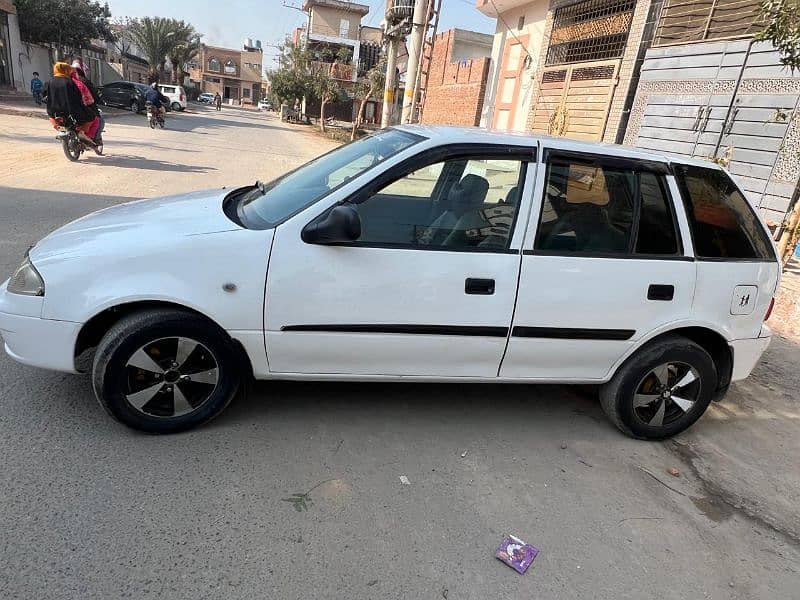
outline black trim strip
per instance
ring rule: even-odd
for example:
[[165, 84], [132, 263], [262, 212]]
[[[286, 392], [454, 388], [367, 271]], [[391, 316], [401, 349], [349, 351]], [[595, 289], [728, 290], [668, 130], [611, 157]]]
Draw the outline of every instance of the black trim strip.
[[378, 324], [374, 325], [362, 324], [310, 324], [306, 325], [291, 325], [282, 327], [280, 331], [293, 332], [330, 332], [353, 333], [376, 333], [422, 335], [478, 336], [483, 337], [507, 337], [510, 329], [506, 327], [484, 326], [461, 326], [406, 324]]
[[579, 162], [584, 164], [599, 165], [615, 168], [629, 169], [635, 171], [647, 171], [659, 174], [665, 175], [671, 172], [669, 163], [653, 160], [613, 155], [561, 150], [554, 148], [545, 148], [543, 154], [543, 162], [547, 163], [560, 160], [567, 160], [571, 162]]
[[494, 254], [519, 255], [520, 249], [498, 249], [487, 247], [451, 247], [419, 245], [392, 243], [370, 242], [356, 242], [344, 242], [326, 243], [325, 246], [334, 247], [366, 248], [379, 249], [407, 250], [445, 252], [456, 252], [460, 253], [469, 252], [473, 253]]
[[540, 338], [553, 339], [599, 340], [628, 340], [636, 333], [635, 330], [609, 329], [566, 328], [534, 327], [518, 326], [513, 328], [512, 337]]
[[551, 256], [569, 258], [598, 258], [632, 260], [653, 260], [672, 261], [695, 262], [695, 258], [690, 256], [676, 255], [657, 255], [635, 254], [588, 253], [535, 250], [528, 249], [523, 251], [523, 256]]

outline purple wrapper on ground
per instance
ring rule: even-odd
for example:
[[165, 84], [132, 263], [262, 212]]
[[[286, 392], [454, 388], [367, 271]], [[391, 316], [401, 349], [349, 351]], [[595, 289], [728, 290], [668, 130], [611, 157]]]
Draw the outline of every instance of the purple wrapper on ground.
[[508, 535], [502, 542], [496, 551], [495, 556], [521, 574], [525, 572], [538, 554], [539, 550], [533, 546], [522, 541], [514, 536]]

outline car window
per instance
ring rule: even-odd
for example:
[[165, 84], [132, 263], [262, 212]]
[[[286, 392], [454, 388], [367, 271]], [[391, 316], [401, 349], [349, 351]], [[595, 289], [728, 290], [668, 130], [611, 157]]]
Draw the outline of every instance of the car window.
[[106, 85], [102, 87], [105, 89], [116, 89], [120, 87], [120, 84], [115, 82], [107, 84]]
[[395, 129], [386, 129], [340, 147], [312, 161], [266, 185], [255, 188], [240, 198], [237, 210], [239, 218], [246, 227], [260, 229], [273, 227], [287, 218], [311, 205], [338, 187], [359, 176], [425, 138], [420, 136]]
[[548, 165], [541, 219], [535, 240], [535, 249], [548, 251], [615, 254], [628, 253], [632, 236], [636, 177], [633, 170], [556, 159]]
[[676, 169], [687, 209], [696, 255], [702, 258], [756, 259], [774, 260], [775, 256], [771, 243], [752, 207], [727, 174], [723, 170], [678, 164]]
[[174, 94], [176, 90], [175, 89], [174, 87], [168, 86], [161, 86], [162, 90], [162, 93], [169, 94]]
[[493, 250], [508, 248], [519, 202], [519, 195], [525, 170], [522, 160], [475, 159], [457, 159], [431, 164], [408, 173], [356, 205], [361, 220], [362, 232], [357, 242], [363, 244], [388, 245], [422, 249], [435, 248]]
[[666, 182], [663, 176], [648, 172], [638, 173], [641, 203], [635, 250], [637, 254], [662, 255], [673, 255], [679, 252], [678, 236], [675, 219], [671, 206], [671, 201], [668, 194]]

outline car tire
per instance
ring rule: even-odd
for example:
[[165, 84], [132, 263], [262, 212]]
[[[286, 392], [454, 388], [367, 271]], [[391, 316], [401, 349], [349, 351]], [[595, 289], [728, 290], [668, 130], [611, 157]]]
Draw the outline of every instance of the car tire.
[[171, 105], [171, 109], [176, 112], [179, 112], [181, 109], [181, 105], [177, 102], [173, 102]]
[[202, 425], [222, 413], [236, 395], [243, 377], [240, 354], [226, 332], [202, 317], [188, 311], [159, 309], [134, 313], [121, 319], [105, 334], [95, 353], [92, 375], [95, 394], [99, 402], [113, 418], [130, 427], [151, 434], [164, 434], [180, 432]]
[[612, 422], [625, 434], [638, 439], [659, 440], [671, 437], [687, 429], [702, 416], [711, 401], [718, 384], [717, 369], [711, 356], [699, 345], [684, 337], [670, 334], [646, 345], [624, 363], [608, 383], [601, 387], [600, 398], [602, 408]]

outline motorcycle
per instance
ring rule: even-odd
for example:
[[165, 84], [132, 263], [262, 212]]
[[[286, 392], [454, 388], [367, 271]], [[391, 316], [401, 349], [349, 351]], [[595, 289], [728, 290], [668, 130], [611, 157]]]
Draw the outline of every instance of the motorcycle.
[[165, 120], [164, 116], [160, 110], [155, 107], [152, 103], [148, 102], [146, 104], [146, 113], [149, 124], [151, 129], [155, 129], [157, 124], [163, 129], [165, 126]]
[[85, 151], [91, 149], [98, 155], [103, 155], [103, 146], [102, 139], [98, 139], [99, 143], [91, 144], [81, 138], [78, 133], [77, 128], [77, 124], [71, 117], [66, 120], [62, 118], [56, 119], [58, 133], [56, 139], [62, 143], [62, 147], [65, 155], [69, 160], [74, 162], [79, 160], [81, 154]]

